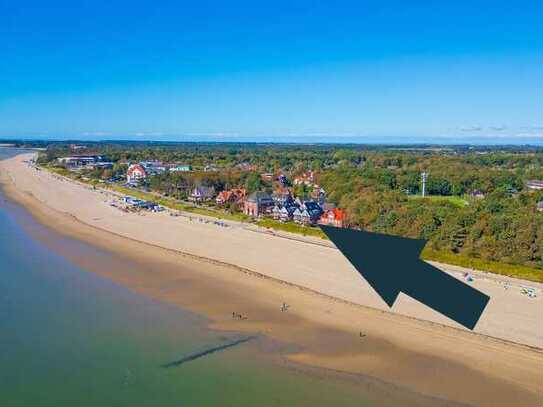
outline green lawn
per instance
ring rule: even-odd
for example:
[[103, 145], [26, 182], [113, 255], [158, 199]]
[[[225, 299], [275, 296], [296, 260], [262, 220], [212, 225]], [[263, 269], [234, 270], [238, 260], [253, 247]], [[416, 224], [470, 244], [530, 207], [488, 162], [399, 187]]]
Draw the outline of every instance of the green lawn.
[[306, 236], [311, 236], [318, 237], [324, 239], [328, 239], [326, 235], [322, 232], [320, 228], [316, 227], [307, 226], [303, 226], [292, 222], [284, 223], [270, 219], [262, 219], [257, 222], [257, 225], [262, 227], [269, 228], [280, 231], [284, 231], [298, 234]]
[[414, 200], [425, 200], [433, 202], [447, 202], [452, 204], [458, 207], [463, 207], [469, 205], [468, 201], [461, 197], [457, 196], [427, 196], [423, 197], [420, 195], [410, 195], [407, 199]]
[[71, 172], [63, 168], [58, 167], [46, 166], [41, 167], [47, 170], [47, 171], [52, 172], [58, 174], [62, 176], [65, 176], [69, 178], [75, 179], [75, 178]]

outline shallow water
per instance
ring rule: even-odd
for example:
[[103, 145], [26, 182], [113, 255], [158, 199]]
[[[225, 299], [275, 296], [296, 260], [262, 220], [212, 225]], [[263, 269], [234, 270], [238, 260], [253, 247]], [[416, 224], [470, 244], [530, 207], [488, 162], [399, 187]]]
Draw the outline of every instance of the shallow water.
[[[78, 267], [51, 249], [27, 231], [40, 227], [25, 210], [7, 201], [0, 194], [0, 406], [168, 406], [314, 406], [433, 405], [437, 402], [362, 378], [298, 366], [285, 362], [264, 337], [243, 341], [244, 336], [233, 332], [220, 332], [209, 329], [203, 317], [138, 295], [95, 274]], [[109, 254], [89, 247], [84, 256], [105, 256]], [[0, 149], [0, 158], [13, 154], [10, 150]], [[49, 230], [49, 239], [61, 239]], [[189, 361], [178, 365], [173, 362], [185, 359]], [[237, 341], [236, 346], [226, 346]], [[220, 351], [206, 352], [216, 348]]]

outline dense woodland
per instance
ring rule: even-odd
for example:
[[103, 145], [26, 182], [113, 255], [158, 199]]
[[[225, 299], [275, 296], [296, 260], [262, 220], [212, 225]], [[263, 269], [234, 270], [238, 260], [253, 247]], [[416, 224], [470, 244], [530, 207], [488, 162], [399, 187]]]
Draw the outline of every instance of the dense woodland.
[[[543, 179], [543, 150], [536, 147], [472, 147], [329, 145], [155, 143], [86, 143], [85, 154], [100, 154], [116, 164], [112, 170], [98, 170], [90, 176], [104, 179], [125, 172], [127, 163], [150, 160], [191, 164], [194, 170], [189, 173], [163, 174], [149, 179], [148, 188], [182, 199], [193, 185], [212, 185], [218, 190], [244, 185], [249, 191], [273, 189], [274, 185], [262, 181], [260, 173], [285, 174], [290, 179], [309, 170], [314, 171], [317, 183], [327, 191], [327, 200], [346, 210], [351, 227], [391, 234], [428, 239], [431, 248], [489, 261], [496, 261], [543, 269], [543, 212], [537, 211], [537, 203], [543, 199], [543, 192], [526, 189], [526, 180]], [[40, 158], [41, 163], [54, 163], [57, 157], [72, 153], [69, 143], [48, 143]], [[421, 175], [422, 171], [428, 172], [427, 191], [429, 198], [421, 198]], [[297, 194], [308, 194], [310, 188], [298, 187]], [[215, 171], [203, 171], [212, 165]]]

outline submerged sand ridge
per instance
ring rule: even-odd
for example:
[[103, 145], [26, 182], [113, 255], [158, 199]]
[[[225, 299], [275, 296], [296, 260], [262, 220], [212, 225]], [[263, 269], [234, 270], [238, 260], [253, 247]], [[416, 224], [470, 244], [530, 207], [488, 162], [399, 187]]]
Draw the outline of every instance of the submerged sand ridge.
[[[124, 213], [105, 204], [106, 196], [69, 181], [62, 181], [45, 172], [33, 170], [22, 161], [27, 158], [20, 156], [0, 163], [0, 174], [8, 181], [7, 192], [26, 206], [42, 221], [68, 234], [111, 250], [139, 264], [133, 268], [100, 268], [93, 264], [84, 265], [89, 269], [96, 271], [145, 295], [195, 310], [211, 317], [216, 327], [262, 333], [272, 338], [296, 345], [297, 350], [288, 359], [337, 370], [368, 375], [433, 396], [478, 405], [541, 405], [543, 398], [543, 353], [471, 333], [357, 305], [387, 309], [336, 249], [257, 233], [242, 227], [222, 228], [181, 217], [176, 218], [161, 214], [144, 216]], [[541, 327], [535, 319], [543, 304], [524, 297], [492, 280], [477, 279], [474, 286], [492, 296], [496, 295], [491, 316], [485, 315], [475, 331], [482, 333], [501, 324], [502, 332], [510, 335], [508, 339], [537, 346], [541, 343]], [[394, 310], [420, 318], [455, 325], [415, 301], [402, 297]], [[248, 314], [248, 320], [234, 320], [231, 315], [232, 310]], [[292, 306], [288, 312], [280, 312], [279, 307], [283, 300]], [[179, 251], [214, 260], [205, 262], [193, 256], [181, 255]], [[218, 262], [233, 264], [236, 268]], [[519, 318], [527, 323], [518, 324]]]

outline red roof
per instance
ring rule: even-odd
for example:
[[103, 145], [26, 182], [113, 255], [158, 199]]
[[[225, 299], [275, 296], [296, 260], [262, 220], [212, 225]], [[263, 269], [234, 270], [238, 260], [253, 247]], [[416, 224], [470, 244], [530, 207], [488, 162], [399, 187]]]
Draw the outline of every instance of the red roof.
[[224, 202], [228, 201], [232, 194], [232, 191], [222, 191], [218, 194], [217, 199], [218, 200], [223, 200]]
[[144, 168], [139, 164], [132, 164], [134, 165], [130, 165], [127, 172], [129, 176], [130, 175], [136, 171], [141, 172], [144, 176], [146, 173], [146, 172]]
[[245, 189], [241, 188], [237, 188], [231, 190], [225, 191], [221, 191], [218, 195], [216, 199], [219, 201], [223, 201], [226, 202], [231, 199], [233, 198], [237, 200], [244, 198], [246, 193]]
[[237, 189], [233, 189], [232, 191], [238, 198], [242, 198], [245, 197], [246, 193], [246, 190], [243, 188], [235, 188]]
[[334, 208], [325, 212], [322, 216], [323, 217], [327, 218], [331, 218], [335, 220], [345, 220], [346, 215], [344, 211], [340, 209], [336, 208]]
[[336, 208], [332, 209], [332, 210], [334, 213], [335, 219], [340, 220], [344, 220], [346, 215], [344, 211], [340, 209]]

